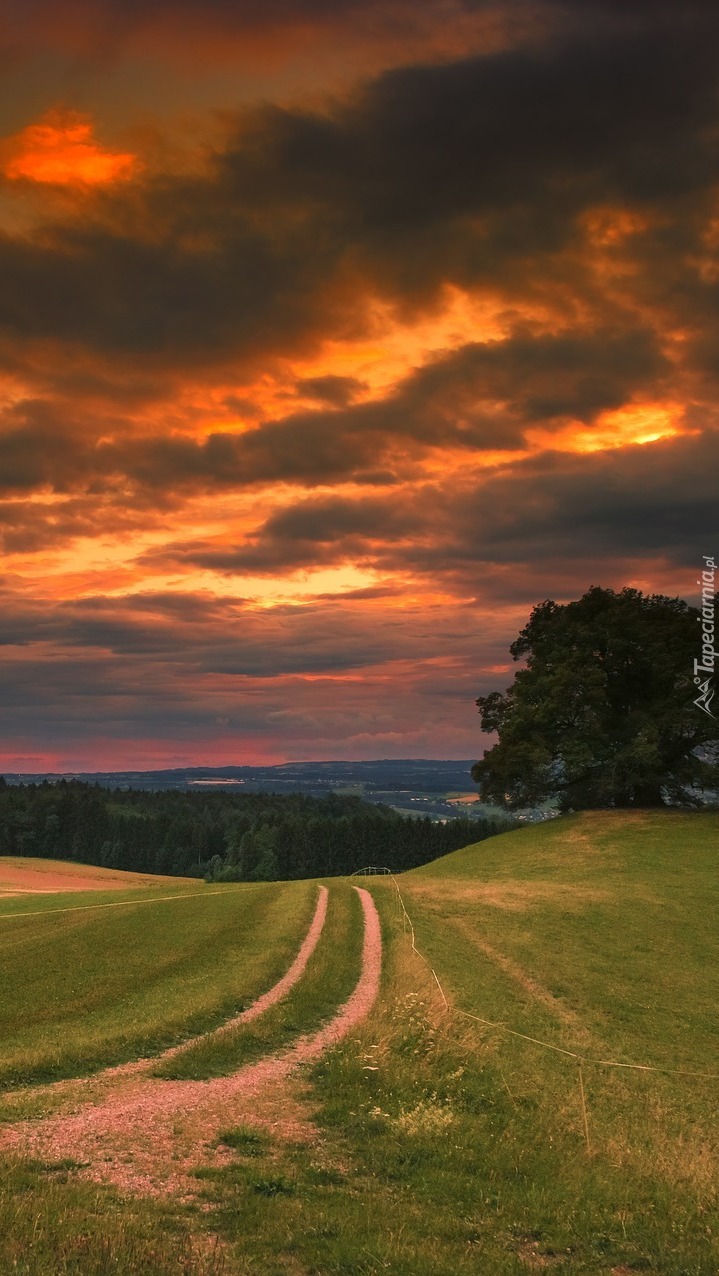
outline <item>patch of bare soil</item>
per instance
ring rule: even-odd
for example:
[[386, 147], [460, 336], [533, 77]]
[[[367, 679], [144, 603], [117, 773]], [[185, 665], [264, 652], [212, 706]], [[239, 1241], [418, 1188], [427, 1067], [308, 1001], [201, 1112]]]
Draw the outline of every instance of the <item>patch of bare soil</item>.
[[381, 969], [381, 936], [379, 918], [370, 893], [357, 887], [364, 911], [364, 937], [360, 978], [350, 998], [324, 1027], [299, 1039], [288, 1051], [262, 1059], [231, 1076], [204, 1081], [167, 1081], [145, 1077], [119, 1078], [119, 1087], [94, 1106], [85, 1106], [72, 1113], [36, 1121], [24, 1121], [4, 1130], [0, 1143], [3, 1149], [48, 1160], [71, 1158], [82, 1164], [81, 1175], [95, 1181], [111, 1183], [121, 1191], [148, 1195], [191, 1194], [193, 1183], [189, 1175], [201, 1160], [222, 1164], [230, 1153], [214, 1145], [219, 1130], [241, 1124], [259, 1124], [281, 1139], [306, 1138], [310, 1129], [305, 1112], [288, 1090], [288, 1079], [301, 1065], [315, 1061], [368, 1014], [378, 995]]
[[537, 1241], [527, 1241], [522, 1243], [518, 1250], [518, 1256], [521, 1261], [531, 1268], [538, 1269], [545, 1269], [566, 1262], [567, 1254], [546, 1253], [541, 1250]]

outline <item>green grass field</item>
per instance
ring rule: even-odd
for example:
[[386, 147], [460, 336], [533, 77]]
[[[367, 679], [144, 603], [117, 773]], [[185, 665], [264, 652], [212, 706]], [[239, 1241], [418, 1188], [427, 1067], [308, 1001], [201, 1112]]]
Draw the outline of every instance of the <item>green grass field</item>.
[[[304, 1095], [319, 1131], [288, 1142], [252, 1124], [217, 1130], [228, 1160], [209, 1169], [198, 1150], [195, 1204], [122, 1199], [81, 1180], [71, 1167], [7, 1162], [0, 1217], [0, 1269], [32, 1276], [85, 1275], [112, 1269], [122, 1272], [266, 1273], [518, 1276], [540, 1270], [608, 1276], [715, 1276], [719, 1268], [718, 1170], [719, 1036], [715, 1013], [719, 990], [719, 936], [717, 930], [719, 815], [616, 812], [573, 816], [497, 836], [397, 879], [422, 953], [435, 969], [449, 1004], [444, 1003], [428, 965], [411, 951], [409, 934], [392, 879], [365, 879], [384, 920], [385, 962], [380, 1002], [364, 1025], [291, 1086], [293, 1100]], [[220, 901], [201, 897], [155, 906], [173, 912], [160, 935], [139, 920], [122, 922], [141, 956], [173, 943], [174, 963], [155, 978], [154, 992], [124, 984], [125, 1002], [140, 1005], [147, 1035], [163, 1001], [160, 988], [179, 989], [194, 963], [183, 961], [184, 943], [204, 963], [222, 965], [231, 930], [210, 910], [214, 904], [250, 918], [259, 900], [267, 910], [255, 934], [266, 942], [266, 984], [287, 965], [311, 916], [316, 884], [229, 888]], [[103, 956], [122, 909], [111, 909], [75, 929], [41, 932], [35, 979], [15, 994], [14, 1028], [3, 1027], [4, 1049], [36, 1007], [53, 1016], [44, 1040], [67, 1024], [75, 1058], [95, 1067], [102, 1052], [102, 1014], [86, 1039], [77, 989], [58, 978], [59, 952], [95, 953], [95, 988], [110, 1024], [122, 985]], [[329, 883], [332, 925], [301, 982], [258, 1046], [235, 1042], [237, 1053], [219, 1067], [284, 1043], [304, 1018], [315, 1024], [346, 991], [357, 963], [358, 933], [342, 883]], [[175, 992], [155, 1042], [191, 1031]], [[5, 1074], [18, 1081], [21, 1062], [42, 1057], [42, 1021], [32, 1044], [18, 1048]], [[4, 957], [22, 971], [22, 959], [10, 929], [30, 922], [0, 918]], [[220, 997], [191, 1011], [208, 1025], [224, 1003]], [[608, 1063], [649, 1065], [657, 1071], [610, 1067]], [[288, 911], [300, 918], [289, 942]], [[33, 1091], [23, 1092], [23, 1111], [32, 1110]]]
[[310, 882], [217, 887], [183, 883], [172, 893], [165, 878], [161, 886], [131, 891], [15, 896], [0, 900], [0, 950], [4, 987], [0, 1005], [0, 1087], [81, 1075], [100, 1067], [157, 1052], [187, 1037], [212, 1028], [240, 1009], [279, 977], [295, 954], [314, 909], [318, 888]]

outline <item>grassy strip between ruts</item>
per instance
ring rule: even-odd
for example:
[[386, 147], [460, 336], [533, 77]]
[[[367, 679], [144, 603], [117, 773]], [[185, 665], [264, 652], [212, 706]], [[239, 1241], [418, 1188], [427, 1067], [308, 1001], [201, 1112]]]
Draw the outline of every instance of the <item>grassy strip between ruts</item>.
[[360, 900], [356, 891], [343, 882], [329, 882], [329, 894], [327, 920], [318, 945], [301, 979], [285, 999], [270, 1008], [257, 1019], [227, 1030], [221, 1029], [159, 1064], [152, 1072], [155, 1077], [197, 1080], [232, 1074], [242, 1066], [262, 1056], [289, 1046], [300, 1035], [317, 1029], [350, 995], [359, 977], [363, 928]]
[[286, 971], [306, 932], [317, 900], [317, 886], [309, 882], [229, 886], [197, 897], [150, 901], [147, 895], [125, 907], [7, 918], [0, 925], [0, 961], [3, 967], [4, 993], [0, 1006], [0, 1038], [3, 1042], [0, 1083], [4, 1088], [88, 1074], [104, 1066], [155, 1053], [201, 1031], [210, 1031], [257, 997]]

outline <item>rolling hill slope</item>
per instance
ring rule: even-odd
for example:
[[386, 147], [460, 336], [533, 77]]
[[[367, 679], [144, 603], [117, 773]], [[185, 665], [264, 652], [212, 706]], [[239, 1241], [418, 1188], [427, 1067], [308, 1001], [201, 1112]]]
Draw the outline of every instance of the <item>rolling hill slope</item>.
[[1, 856], [0, 861], [0, 897], [9, 894], [42, 894], [107, 889], [128, 890], [135, 886], [157, 887], [163, 883], [179, 887], [192, 885], [197, 887], [197, 879], [180, 877], [161, 876], [100, 867], [61, 860], [15, 856]]
[[[626, 1061], [635, 1058], [665, 1067], [711, 1069], [717, 1062], [716, 1006], [719, 1002], [719, 816], [712, 814], [595, 812], [520, 830], [453, 854], [402, 877], [402, 890], [411, 900], [427, 952], [457, 990], [459, 1004], [514, 1023], [545, 1030], [554, 1042], [573, 1048], [593, 1038], [600, 1053], [609, 1052]], [[472, 979], [457, 974], [467, 962], [473, 969]]]

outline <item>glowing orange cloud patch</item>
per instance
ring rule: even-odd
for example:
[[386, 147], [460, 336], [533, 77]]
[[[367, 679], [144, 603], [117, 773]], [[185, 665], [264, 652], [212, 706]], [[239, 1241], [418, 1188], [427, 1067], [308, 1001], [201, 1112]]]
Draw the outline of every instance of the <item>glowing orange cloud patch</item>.
[[603, 413], [592, 427], [570, 425], [559, 431], [536, 430], [528, 431], [526, 436], [529, 443], [541, 447], [547, 447], [563, 451], [586, 453], [627, 446], [647, 444], [690, 432], [682, 428], [682, 408], [676, 404], [637, 403]]
[[129, 178], [137, 166], [137, 158], [129, 153], [114, 153], [104, 150], [94, 138], [92, 122], [85, 117], [72, 112], [52, 111], [36, 124], [30, 125], [14, 137], [6, 140], [0, 148], [0, 158], [5, 176], [12, 180], [25, 180], [44, 184], [94, 186]]
[[[517, 314], [508, 319], [506, 302], [499, 294], [476, 296], [453, 285], [445, 285], [440, 303], [434, 312], [407, 324], [397, 318], [390, 306], [376, 301], [372, 308], [373, 335], [369, 339], [345, 342], [329, 340], [315, 357], [294, 364], [295, 374], [307, 377], [317, 377], [330, 374], [355, 377], [366, 384], [367, 390], [360, 398], [372, 397], [387, 391], [427, 360], [467, 343], [500, 341], [508, 336]], [[547, 320], [547, 315], [538, 307], [525, 306], [521, 317], [526, 320]]]

